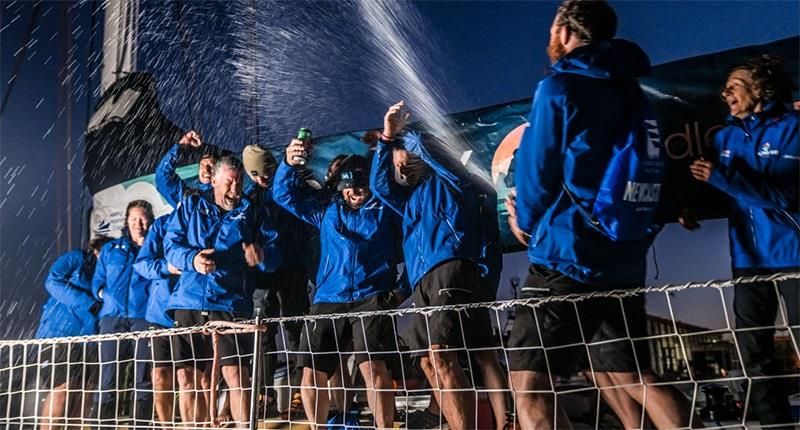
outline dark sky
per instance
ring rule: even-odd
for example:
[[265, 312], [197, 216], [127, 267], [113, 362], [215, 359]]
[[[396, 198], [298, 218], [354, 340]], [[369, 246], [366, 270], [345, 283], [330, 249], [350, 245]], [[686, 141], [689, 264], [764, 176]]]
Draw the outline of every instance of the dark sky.
[[[160, 101], [168, 117], [183, 128], [196, 127], [212, 142], [239, 151], [248, 139], [246, 93], [254, 88], [258, 96], [259, 138], [280, 146], [298, 126], [311, 126], [318, 135], [378, 125], [389, 100], [375, 85], [391, 78], [375, 79], [371, 66], [394, 53], [367, 51], [361, 23], [340, 4], [315, 2], [259, 3], [255, 16], [242, 7], [251, 2], [186, 2], [181, 9], [173, 3], [144, 1], [141, 6], [139, 67], [157, 76]], [[20, 50], [36, 3], [27, 1], [0, 2], [0, 86], [4, 98], [12, 81], [9, 101], [0, 122], [0, 338], [18, 337], [35, 325], [45, 293], [42, 283], [48, 267], [59, 253], [80, 245], [82, 187], [78, 181], [82, 160], [81, 134], [86, 123], [87, 90], [99, 86], [98, 61], [89, 55], [93, 2], [41, 2], [27, 51]], [[410, 39], [408, 49], [429, 60], [419, 73], [437, 83], [444, 111], [455, 112], [531, 96], [547, 65], [545, 50], [556, 2], [411, 2], [421, 19], [413, 22], [416, 36]], [[612, 1], [620, 19], [619, 36], [635, 40], [649, 53], [654, 64], [706, 53], [772, 41], [797, 34], [800, 15], [796, 1]], [[702, 231], [691, 235], [669, 225], [656, 244], [660, 277], [652, 283], [706, 279], [730, 276], [725, 222], [707, 222]], [[236, 77], [235, 60], [243, 58], [291, 73], [284, 88], [273, 93], [266, 84], [281, 84], [274, 76], [250, 86]], [[675, 299], [678, 317], [707, 325], [718, 324], [720, 317], [690, 304], [720, 299], [713, 295]], [[261, 46], [253, 56], [235, 54], [245, 41], [241, 29], [249, 16], [257, 17]], [[524, 255], [510, 256], [506, 278], [524, 271]], [[102, 11], [97, 11], [95, 37], [102, 36]], [[294, 36], [282, 40], [277, 31], [296, 30]], [[19, 75], [14, 75], [16, 62], [25, 55]], [[664, 314], [667, 308], [663, 303], [653, 311]], [[72, 215], [71, 229], [66, 225], [67, 213]]]

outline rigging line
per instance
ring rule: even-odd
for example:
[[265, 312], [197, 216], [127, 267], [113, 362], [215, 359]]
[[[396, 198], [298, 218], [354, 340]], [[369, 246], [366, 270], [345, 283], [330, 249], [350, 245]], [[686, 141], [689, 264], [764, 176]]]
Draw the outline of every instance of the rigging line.
[[0, 107], [0, 116], [4, 112], [11, 95], [14, 85], [19, 78], [19, 74], [27, 56], [26, 54], [39, 13], [41, 9], [42, 2], [38, 1], [33, 7], [25, 36], [21, 43], [20, 51], [16, 60], [12, 79], [8, 82], [1, 106]]

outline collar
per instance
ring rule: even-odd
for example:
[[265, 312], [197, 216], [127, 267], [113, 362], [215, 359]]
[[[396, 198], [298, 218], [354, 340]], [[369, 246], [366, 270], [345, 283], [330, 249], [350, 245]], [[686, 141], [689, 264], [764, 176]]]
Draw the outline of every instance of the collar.
[[726, 122], [731, 125], [739, 126], [749, 130], [762, 125], [767, 119], [775, 118], [786, 112], [786, 108], [783, 104], [775, 102], [767, 102], [761, 112], [753, 113], [744, 118], [739, 118], [729, 114], [726, 119]]

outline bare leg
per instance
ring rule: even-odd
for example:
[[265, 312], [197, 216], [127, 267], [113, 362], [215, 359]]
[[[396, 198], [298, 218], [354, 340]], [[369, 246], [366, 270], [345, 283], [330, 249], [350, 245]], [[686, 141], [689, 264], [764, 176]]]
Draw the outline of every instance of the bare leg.
[[58, 430], [62, 429], [66, 419], [66, 414], [65, 407], [67, 396], [67, 383], [65, 382], [55, 387], [48, 393], [42, 406], [40, 416], [41, 420], [40, 429], [47, 430]]
[[318, 371], [308, 367], [304, 367], [301, 385], [301, 394], [304, 408], [309, 421], [315, 428], [324, 427], [326, 423], [329, 410], [329, 396], [327, 392], [327, 383], [328, 377], [327, 373]]
[[474, 394], [470, 391], [451, 391], [469, 388], [469, 383], [463, 369], [458, 362], [456, 351], [439, 352], [435, 351], [442, 348], [438, 345], [432, 345], [428, 357], [421, 359], [420, 364], [436, 395], [443, 414], [452, 429], [470, 429], [475, 428], [475, 417], [469, 411], [474, 403]]
[[[656, 376], [648, 372], [642, 374], [644, 385], [640, 383], [638, 374], [633, 372], [607, 372], [614, 385], [624, 385], [627, 392], [633, 399], [643, 406], [655, 426], [660, 429], [667, 428], [687, 427], [692, 413], [685, 397], [674, 387], [661, 385], [652, 385], [659, 381]], [[697, 424], [702, 423], [696, 419]]]
[[[616, 387], [607, 372], [595, 372], [593, 378], [597, 386], [601, 389], [600, 392], [603, 399], [611, 408], [623, 424], [624, 428], [629, 430], [632, 429], [642, 428], [642, 406], [631, 397], [624, 387]], [[587, 378], [592, 379], [592, 373], [588, 371], [583, 372]]]
[[250, 414], [250, 406], [249, 402], [250, 394], [250, 382], [248, 369], [237, 365], [226, 365], [221, 367], [221, 372], [225, 381], [229, 388], [229, 394], [232, 417], [236, 421], [239, 428], [246, 428], [249, 426]]
[[345, 404], [346, 391], [341, 373], [341, 369], [337, 368], [329, 379], [331, 405], [341, 412], [346, 412], [347, 408]]
[[508, 389], [506, 376], [502, 369], [496, 352], [492, 350], [481, 350], [473, 353], [485, 385], [487, 389], [494, 390], [488, 393], [489, 398], [495, 418], [496, 428], [502, 430], [506, 423], [507, 407], [507, 395], [505, 391]]
[[158, 420], [162, 428], [172, 428], [174, 425], [174, 400], [173, 367], [167, 366], [165, 367], [154, 367], [151, 372], [153, 385], [154, 406]]
[[383, 429], [393, 428], [395, 408], [394, 401], [394, 395], [390, 373], [384, 361], [379, 361], [370, 361], [359, 363], [359, 368], [364, 378], [367, 394], [367, 400], [370, 408], [374, 414], [376, 428]]
[[183, 367], [178, 369], [177, 374], [180, 395], [179, 400], [179, 407], [183, 425], [189, 427], [198, 427], [208, 420], [208, 411], [205, 396], [197, 391], [196, 387], [201, 386], [200, 380], [202, 373], [191, 367]]
[[554, 416], [555, 412], [554, 393], [535, 393], [530, 391], [552, 391], [549, 375], [541, 372], [525, 371], [511, 371], [511, 387], [515, 396], [516, 410], [516, 415], [522, 429], [539, 429], [543, 430], [558, 429], [572, 429], [571, 423], [562, 408], [558, 408], [557, 424]]

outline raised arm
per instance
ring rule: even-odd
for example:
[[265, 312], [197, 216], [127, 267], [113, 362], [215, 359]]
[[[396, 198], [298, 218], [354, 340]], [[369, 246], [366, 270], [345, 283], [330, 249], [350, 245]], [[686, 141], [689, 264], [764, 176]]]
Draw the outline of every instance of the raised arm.
[[167, 279], [171, 276], [179, 274], [176, 268], [171, 271], [169, 265], [165, 257], [163, 243], [166, 230], [170, 217], [166, 216], [157, 219], [149, 230], [144, 242], [139, 252], [136, 260], [133, 266], [135, 271], [145, 278], [150, 280]]
[[295, 139], [287, 148], [287, 156], [279, 165], [275, 175], [273, 190], [273, 198], [277, 204], [284, 208], [298, 218], [318, 228], [319, 229], [325, 209], [315, 193], [309, 192], [308, 188], [302, 180], [300, 169], [288, 163], [297, 163], [293, 161], [287, 161], [292, 159], [291, 152], [297, 150], [298, 145], [302, 145], [301, 141]]
[[45, 287], [49, 294], [59, 302], [73, 309], [90, 309], [96, 302], [91, 290], [85, 289], [91, 285], [82, 286], [74, 285], [71, 281], [73, 274], [77, 271], [81, 270], [86, 258], [81, 251], [75, 250], [63, 255], [56, 260], [52, 266], [45, 282]]

